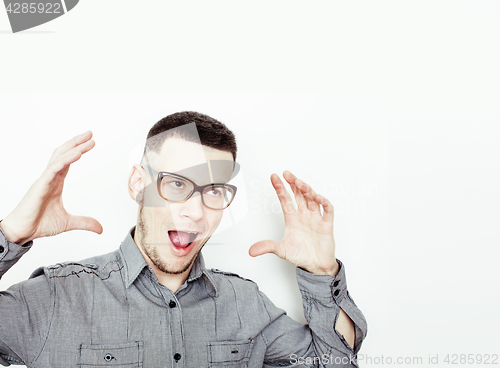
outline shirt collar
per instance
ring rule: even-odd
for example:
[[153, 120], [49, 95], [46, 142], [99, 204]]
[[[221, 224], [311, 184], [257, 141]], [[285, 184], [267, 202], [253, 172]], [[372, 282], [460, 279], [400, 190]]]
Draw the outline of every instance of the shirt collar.
[[119, 251], [122, 257], [123, 262], [124, 266], [124, 271], [125, 285], [127, 289], [135, 280], [144, 268], [148, 266], [142, 254], [135, 243], [133, 236], [135, 230], [134, 226], [128, 233], [121, 245]]
[[192, 282], [203, 277], [207, 285], [210, 289], [208, 291], [210, 295], [217, 297], [218, 293], [215, 282], [209, 272], [206, 270], [203, 256], [200, 251], [198, 255], [194, 261], [193, 266], [188, 277], [187, 282]]
[[[148, 265], [133, 238], [135, 230], [134, 226], [128, 233], [121, 245], [119, 251], [121, 254], [124, 265], [124, 275], [126, 288], [128, 288], [136, 279], [142, 271]], [[211, 275], [207, 272], [202, 254], [200, 252], [194, 262], [187, 280], [188, 283], [196, 280], [202, 278], [212, 290], [214, 295], [218, 295], [217, 289], [214, 281]]]

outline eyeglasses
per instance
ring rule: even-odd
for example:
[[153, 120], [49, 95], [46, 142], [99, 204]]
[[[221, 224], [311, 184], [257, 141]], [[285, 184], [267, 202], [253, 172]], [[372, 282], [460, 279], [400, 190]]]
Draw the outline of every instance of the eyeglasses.
[[191, 180], [183, 176], [168, 172], [157, 172], [146, 165], [140, 165], [153, 176], [157, 176], [157, 189], [160, 196], [164, 199], [170, 202], [179, 203], [187, 201], [196, 192], [200, 192], [203, 204], [209, 208], [218, 210], [222, 210], [228, 207], [233, 200], [237, 190], [235, 186], [223, 183], [215, 183], [199, 186]]

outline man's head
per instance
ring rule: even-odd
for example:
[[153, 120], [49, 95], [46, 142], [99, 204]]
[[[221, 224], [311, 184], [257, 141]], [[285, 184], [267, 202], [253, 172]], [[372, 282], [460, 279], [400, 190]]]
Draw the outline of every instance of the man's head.
[[[195, 112], [191, 112], [187, 111], [173, 114], [166, 117], [157, 122], [150, 130], [148, 134], [145, 146], [144, 155], [149, 151], [158, 153], [161, 149], [165, 140], [172, 137], [177, 138], [196, 143], [219, 150], [229, 152], [233, 155], [233, 160], [236, 160], [237, 147], [234, 135], [224, 124], [206, 115]], [[195, 129], [187, 126], [192, 124], [195, 126]]]
[[[206, 186], [214, 183], [223, 184], [229, 181], [233, 172], [236, 149], [236, 143], [234, 135], [225, 125], [208, 116], [194, 112], [181, 112], [163, 118], [151, 128], [147, 140], [141, 165], [134, 165], [129, 180], [129, 192], [132, 198], [139, 203], [138, 221], [134, 238], [146, 259], [156, 269], [168, 274], [187, 274], [197, 254], [216, 229], [222, 218], [223, 210], [210, 208], [214, 197], [222, 193], [209, 185], [203, 195], [199, 192], [195, 192], [185, 201], [166, 201], [163, 186], [167, 186], [167, 193], [174, 193], [183, 189], [186, 183], [191, 182], [197, 186]], [[175, 180], [182, 176], [188, 180]], [[161, 172], [159, 181], [156, 172]]]

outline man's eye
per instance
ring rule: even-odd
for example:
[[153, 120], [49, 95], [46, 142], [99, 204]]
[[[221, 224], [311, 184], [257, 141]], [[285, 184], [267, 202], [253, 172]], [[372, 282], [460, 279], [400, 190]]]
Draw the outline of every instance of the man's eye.
[[209, 190], [208, 193], [213, 196], [220, 196], [222, 195], [222, 191], [219, 189], [217, 188], [213, 188]]
[[180, 181], [171, 181], [173, 182], [169, 182], [171, 183], [169, 184], [175, 188], [180, 189], [184, 187], [184, 183], [183, 183]]

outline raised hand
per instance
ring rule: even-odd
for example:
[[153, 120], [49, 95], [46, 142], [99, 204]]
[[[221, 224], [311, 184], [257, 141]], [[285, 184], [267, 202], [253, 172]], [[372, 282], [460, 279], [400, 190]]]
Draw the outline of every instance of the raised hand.
[[[284, 171], [283, 177], [289, 184], [294, 194], [298, 209], [296, 209], [288, 192], [280, 179], [276, 174], [272, 174], [271, 179], [272, 184], [277, 194], [284, 214], [285, 224], [285, 232], [283, 237], [280, 241], [266, 240], [257, 242], [250, 247], [249, 254], [253, 257], [268, 253], [273, 253], [297, 266], [301, 267], [314, 274], [336, 275], [339, 267], [335, 258], [335, 244], [333, 234], [333, 206], [326, 198], [314, 192], [310, 186], [288, 171]], [[320, 212], [323, 207], [323, 213]]]
[[0, 224], [2, 230], [9, 241], [22, 245], [31, 240], [42, 237], [49, 236], [72, 230], [89, 230], [100, 234], [103, 230], [101, 224], [93, 218], [68, 214], [63, 205], [62, 196], [64, 181], [68, 172], [70, 165], [80, 159], [82, 155], [94, 147], [95, 143], [92, 139], [92, 133], [89, 131], [77, 136], [55, 149], [46, 169], [30, 188], [19, 204]]

